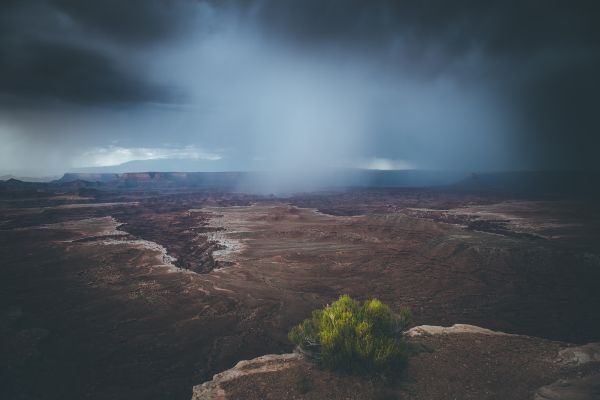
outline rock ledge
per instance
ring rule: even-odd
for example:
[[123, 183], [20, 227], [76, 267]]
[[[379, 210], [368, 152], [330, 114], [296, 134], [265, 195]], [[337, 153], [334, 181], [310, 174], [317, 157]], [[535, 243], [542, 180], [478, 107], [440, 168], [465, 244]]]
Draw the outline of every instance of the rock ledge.
[[450, 327], [446, 327], [429, 325], [421, 325], [412, 328], [406, 332], [406, 336], [412, 337], [428, 335], [451, 334], [459, 334], [468, 333], [490, 335], [501, 335], [506, 336], [511, 335], [503, 332], [496, 331], [472, 325], [464, 324], [455, 324]]
[[300, 354], [293, 353], [287, 354], [274, 354], [266, 355], [250, 360], [244, 360], [239, 362], [232, 368], [223, 372], [214, 375], [212, 380], [204, 383], [193, 388], [192, 400], [222, 400], [226, 399], [226, 393], [222, 386], [225, 383], [245, 376], [264, 373], [281, 371], [291, 367], [297, 361], [303, 358]]

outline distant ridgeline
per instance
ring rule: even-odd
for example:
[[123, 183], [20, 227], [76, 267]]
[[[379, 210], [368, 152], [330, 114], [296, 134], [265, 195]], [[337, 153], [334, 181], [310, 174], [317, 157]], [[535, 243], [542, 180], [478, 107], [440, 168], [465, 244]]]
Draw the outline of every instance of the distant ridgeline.
[[458, 192], [499, 193], [533, 195], [598, 195], [600, 191], [600, 172], [509, 172], [470, 174], [462, 172], [411, 170], [381, 171], [377, 170], [337, 170], [327, 171], [322, 175], [305, 177], [292, 175], [277, 175], [265, 172], [152, 172], [130, 173], [66, 173], [60, 179], [45, 183], [39, 182], [26, 182], [15, 179], [0, 181], [0, 190], [30, 190], [47, 187], [83, 187], [99, 189], [140, 190], [178, 190], [195, 189], [232, 191], [252, 193], [279, 194], [327, 190], [379, 188], [431, 188]]
[[465, 177], [465, 173], [413, 170], [389, 171], [367, 170], [339, 170], [328, 171], [321, 176], [299, 177], [292, 174], [277, 174], [265, 172], [155, 172], [133, 173], [67, 173], [55, 182], [62, 183], [81, 181], [102, 183], [110, 186], [125, 187], [142, 187], [171, 188], [184, 187], [225, 189], [254, 192], [320, 190], [347, 188], [365, 188], [370, 187], [383, 188], [406, 187], [425, 187], [444, 186], [458, 182]]
[[218, 187], [228, 188], [237, 185], [243, 173], [235, 172], [143, 172], [139, 173], [65, 173], [63, 177], [56, 181], [58, 183], [80, 181], [105, 183], [113, 185], [128, 187], [141, 186], [183, 186]]

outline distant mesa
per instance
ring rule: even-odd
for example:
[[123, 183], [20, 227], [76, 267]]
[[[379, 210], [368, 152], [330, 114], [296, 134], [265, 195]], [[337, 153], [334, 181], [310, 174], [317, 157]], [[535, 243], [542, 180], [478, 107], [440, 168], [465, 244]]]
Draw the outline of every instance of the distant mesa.
[[21, 176], [10, 174], [6, 174], [8, 175], [4, 175], [0, 176], [0, 181], [9, 181], [13, 180], [24, 182], [50, 182], [57, 179], [59, 177], [55, 176], [39, 177]]
[[[252, 189], [257, 182], [270, 182], [274, 176], [280, 180], [289, 180], [291, 188], [296, 177], [294, 173], [283, 177], [276, 173], [266, 172], [141, 172], [119, 173], [94, 173], [81, 172], [77, 173], [67, 173], [56, 182], [60, 183], [78, 181], [99, 182], [125, 186], [151, 184], [172, 186], [177, 183], [194, 187], [200, 186], [205, 187]], [[350, 169], [324, 171], [323, 177], [315, 176], [320, 188], [363, 187], [389, 188], [400, 187], [423, 187], [442, 186], [456, 183], [465, 177], [465, 173], [440, 171], [412, 170], [395, 170], [389, 171]]]
[[66, 173], [63, 177], [56, 181], [56, 183], [69, 183], [77, 181], [94, 182], [116, 187], [123, 188], [142, 186], [147, 186], [161, 188], [190, 187], [213, 188], [223, 189], [235, 187], [240, 181], [243, 173], [235, 172], [136, 172], [132, 173]]
[[9, 175], [2, 176], [6, 179], [0, 182], [0, 189], [11, 190], [22, 188], [42, 188], [46, 185], [57, 185], [63, 187], [91, 187], [99, 189], [155, 189], [159, 190], [200, 189], [211, 189], [252, 193], [275, 193], [279, 194], [328, 190], [377, 188], [381, 189], [428, 188], [458, 192], [545, 196], [560, 196], [565, 195], [596, 196], [600, 195], [600, 173], [585, 171], [526, 171], [471, 173], [451, 171], [411, 170], [381, 170], [341, 169], [325, 171], [320, 175], [308, 180], [309, 185], [305, 185], [306, 179], [297, 184], [295, 174], [283, 175], [270, 172], [127, 172], [123, 173], [111, 172], [77, 172], [65, 173], [61, 178], [50, 182], [30, 181]]

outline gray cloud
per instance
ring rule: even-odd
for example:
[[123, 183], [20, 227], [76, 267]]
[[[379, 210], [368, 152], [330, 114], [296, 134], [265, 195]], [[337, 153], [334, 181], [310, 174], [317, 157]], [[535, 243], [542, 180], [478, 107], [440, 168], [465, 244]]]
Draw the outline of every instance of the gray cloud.
[[183, 31], [191, 21], [196, 11], [197, 1], [191, 0], [104, 0], [100, 2], [92, 1], [66, 0], [50, 0], [51, 5], [69, 17], [83, 30], [104, 35], [111, 39], [131, 44], [144, 45], [156, 43], [177, 35]]
[[164, 87], [146, 78], [132, 55], [136, 53], [135, 46], [142, 48], [155, 45], [174, 36], [184, 23], [186, 16], [180, 2], [144, 1], [130, 1], [86, 2], [62, 0], [34, 1], [24, 0], [5, 3], [0, 18], [0, 57], [3, 61], [0, 65], [0, 99], [4, 106], [38, 107], [45, 103], [57, 101], [88, 104], [134, 104], [152, 101], [171, 101], [181, 94], [172, 88]]
[[267, 168], [283, 170], [309, 163], [317, 169], [329, 166], [394, 165], [449, 169], [598, 168], [595, 158], [600, 124], [595, 116], [600, 92], [600, 30], [597, 26], [598, 7], [594, 1], [562, 2], [401, 1], [269, 0], [168, 0], [88, 2], [71, 0], [7, 1], [0, 16], [0, 65], [0, 106], [13, 112], [0, 113], [0, 136], [18, 152], [49, 149], [62, 155], [51, 159], [53, 168], [68, 169], [74, 160], [95, 148], [149, 149], [197, 147], [224, 157], [218, 163], [225, 169]]
[[39, 40], [17, 40], [10, 42], [6, 41], [1, 44], [0, 57], [4, 60], [0, 66], [0, 92], [5, 104], [13, 101], [13, 105], [28, 104], [32, 105], [50, 101], [62, 101], [87, 104], [108, 103], [133, 103], [149, 101], [159, 101], [169, 97], [167, 90], [142, 79], [133, 72], [120, 68], [116, 62], [102, 53], [72, 44]]

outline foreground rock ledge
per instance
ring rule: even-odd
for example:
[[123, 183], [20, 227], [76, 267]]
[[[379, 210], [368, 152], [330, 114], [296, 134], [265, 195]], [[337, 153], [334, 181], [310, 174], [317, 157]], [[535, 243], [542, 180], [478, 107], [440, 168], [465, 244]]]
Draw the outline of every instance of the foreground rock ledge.
[[237, 379], [250, 377], [251, 375], [278, 372], [293, 366], [294, 362], [301, 362], [302, 356], [295, 353], [277, 355], [273, 354], [269, 355], [265, 355], [251, 360], [244, 360], [237, 363], [235, 367], [218, 374], [214, 375], [213, 380], [204, 383], [193, 388], [193, 394], [192, 399], [212, 400], [223, 399], [227, 398], [224, 385]]
[[212, 380], [194, 387], [192, 400], [260, 399], [377, 399], [384, 394], [390, 398], [433, 400], [453, 398], [467, 399], [590, 400], [600, 398], [600, 343], [591, 343], [584, 346], [578, 346], [531, 337], [502, 333], [470, 325], [457, 324], [451, 327], [417, 326], [406, 333], [410, 342], [423, 349], [420, 353], [412, 357], [406, 370], [398, 379], [402, 384], [384, 389], [375, 382], [359, 377], [321, 370], [296, 353], [264, 356], [240, 362], [233, 368], [215, 375]]

